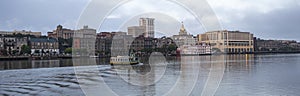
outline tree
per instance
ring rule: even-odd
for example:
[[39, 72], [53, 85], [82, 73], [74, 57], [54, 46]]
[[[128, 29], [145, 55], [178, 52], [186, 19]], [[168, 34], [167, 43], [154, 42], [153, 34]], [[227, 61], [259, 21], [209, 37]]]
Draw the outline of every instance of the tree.
[[64, 51], [64, 53], [72, 54], [72, 48], [66, 48]]
[[7, 55], [7, 50], [3, 49], [0, 50], [0, 55], [7, 56], [8, 54]]
[[30, 47], [26, 45], [22, 45], [21, 48], [21, 54], [26, 54], [24, 53], [30, 54], [31, 52], [31, 48]]
[[286, 46], [281, 48], [280, 47], [279, 51], [287, 52], [296, 50], [296, 49], [289, 46]]
[[141, 50], [141, 52], [150, 53], [155, 49], [149, 48], [145, 48]]
[[95, 52], [99, 55], [104, 55], [106, 53], [104, 52], [106, 51], [98, 50]]
[[19, 50], [12, 50], [12, 55], [17, 55], [18, 51]]
[[66, 39], [65, 42], [66, 43], [67, 43], [69, 47], [72, 47], [73, 43], [73, 38], [68, 38], [70, 39]]
[[62, 52], [66, 49], [70, 47], [72, 47], [73, 43], [73, 38], [66, 39], [59, 37], [58, 40], [59, 46], [59, 50]]
[[177, 46], [174, 44], [172, 44], [168, 46], [168, 50], [172, 52], [172, 51], [176, 51], [177, 50]]

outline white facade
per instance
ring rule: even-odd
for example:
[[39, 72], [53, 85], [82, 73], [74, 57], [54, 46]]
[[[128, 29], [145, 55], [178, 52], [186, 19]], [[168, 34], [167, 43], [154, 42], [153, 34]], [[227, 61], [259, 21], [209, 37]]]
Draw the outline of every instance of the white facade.
[[173, 35], [171, 38], [173, 39], [177, 46], [182, 47], [180, 46], [187, 45], [196, 45], [197, 41], [196, 37], [195, 39], [193, 35], [189, 35], [184, 26], [183, 24], [183, 22], [180, 30], [179, 35]]
[[38, 54], [42, 54], [43, 51], [47, 53], [48, 52], [51, 54], [55, 54], [53, 53], [58, 54], [59, 54], [59, 49], [49, 49], [43, 48], [45, 49], [31, 49], [31, 54], [33, 54], [37, 51], [40, 53]]

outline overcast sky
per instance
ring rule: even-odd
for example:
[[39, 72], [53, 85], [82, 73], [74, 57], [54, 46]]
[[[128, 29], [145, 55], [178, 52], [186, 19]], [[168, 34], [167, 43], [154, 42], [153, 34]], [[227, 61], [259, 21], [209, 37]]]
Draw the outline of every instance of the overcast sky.
[[[210, 5], [217, 17], [223, 29], [245, 31], [253, 33], [257, 37], [268, 39], [292, 39], [300, 41], [300, 0], [207, 0], [208, 4]], [[0, 9], [1, 13], [0, 20], [0, 30], [4, 31], [23, 30], [39, 31], [46, 35], [46, 32], [54, 30], [58, 24], [60, 24], [69, 29], [74, 29], [81, 14], [89, 4], [90, 0], [0, 0]], [[156, 0], [136, 0], [136, 1], [123, 4], [119, 6], [107, 16], [101, 27], [97, 27], [98, 31], [128, 31], [125, 29], [129, 26], [138, 25], [138, 18], [143, 17], [151, 17], [156, 18], [155, 23], [155, 27], [157, 34], [164, 33], [163, 35], [170, 35], [177, 34], [181, 25], [181, 21], [183, 21], [189, 33], [196, 35], [205, 31], [203, 27], [200, 23], [196, 21], [192, 14], [188, 12], [182, 7], [173, 3], [163, 2], [159, 2]], [[102, 12], [101, 6], [96, 12]], [[138, 14], [138, 12], [145, 12], [142, 14]], [[110, 2], [106, 0], [108, 4]], [[103, 4], [105, 7], [107, 4]]]

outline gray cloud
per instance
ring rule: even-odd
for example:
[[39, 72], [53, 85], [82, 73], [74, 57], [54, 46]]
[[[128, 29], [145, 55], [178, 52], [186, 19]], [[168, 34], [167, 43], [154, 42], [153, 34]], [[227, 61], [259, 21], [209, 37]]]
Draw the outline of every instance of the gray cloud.
[[[79, 0], [75, 2], [76, 1], [70, 0], [0, 0], [0, 4], [1, 4], [0, 8], [1, 16], [0, 21], [3, 22], [8, 22], [5, 24], [1, 24], [0, 29], [3, 30], [23, 30], [23, 29], [35, 31], [41, 31], [45, 34], [48, 31], [55, 29], [58, 24], [66, 24], [68, 28], [75, 28], [76, 23], [72, 24], [70, 22], [76, 21], [80, 14], [83, 9], [88, 2], [88, 0]], [[11, 20], [18, 20], [18, 23], [13, 23], [15, 22]]]
[[[255, 36], [268, 39], [295, 39], [300, 41], [300, 34], [298, 34], [300, 30], [300, 4], [299, 0], [288, 0], [284, 1], [280, 0], [229, 0], [208, 0], [209, 3], [219, 18], [224, 29], [232, 30], [249, 31], [255, 34]], [[0, 23], [0, 30], [23, 30], [23, 29], [35, 31], [41, 31], [45, 33], [54, 29], [59, 24], [61, 24], [68, 28], [74, 29], [79, 17], [86, 6], [89, 2], [89, 0], [14, 0], [0, 0], [0, 8], [1, 14]], [[169, 19], [156, 19], [156, 25], [159, 32], [169, 32], [177, 34], [180, 25], [180, 21], [184, 21], [188, 31], [193, 34], [203, 33], [203, 28], [195, 23], [193, 23], [194, 18], [191, 17], [179, 12], [171, 6], [169, 6], [169, 13], [172, 13], [176, 15], [168, 14], [164, 15], [174, 16], [176, 18], [172, 19], [172, 17], [157, 15], [157, 18], [171, 18]], [[114, 30], [120, 27], [115, 25], [120, 25], [127, 20], [128, 14], [131, 15], [131, 11], [156, 10], [160, 9], [150, 8], [152, 6], [139, 6], [140, 7], [145, 7], [138, 10], [133, 10], [129, 8], [123, 8], [125, 11], [120, 10], [120, 12], [116, 11], [117, 14], [113, 14], [107, 18], [108, 26], [101, 28], [105, 31], [126, 31], [126, 27], [121, 30]], [[94, 9], [93, 11], [103, 15], [108, 14], [101, 11], [105, 9]], [[130, 20], [136, 22], [127, 24], [131, 25], [138, 25], [137, 20]], [[114, 3], [107, 2], [107, 4], [101, 4], [104, 6], [109, 6]], [[138, 14], [137, 16], [129, 17], [130, 18], [137, 17], [143, 14]], [[139, 4], [133, 3], [132, 7]], [[122, 12], [128, 13], [125, 16]], [[157, 4], [163, 6], [163, 5]]]
[[[300, 34], [298, 34], [300, 31], [300, 7], [292, 3], [288, 6], [287, 5], [282, 8], [274, 10], [267, 12], [266, 13], [254, 10], [248, 9], [247, 10], [249, 11], [244, 11], [240, 12], [236, 11], [231, 12], [229, 11], [219, 10], [217, 11], [222, 11], [222, 12], [219, 16], [223, 22], [223, 27], [226, 29], [232, 30], [249, 31], [255, 34], [255, 36], [262, 38], [269, 39], [291, 39], [300, 41]], [[228, 19], [226, 20], [223, 19]]]
[[298, 32], [300, 31], [298, 26], [300, 25], [299, 19], [300, 9], [299, 0], [256, 0], [230, 0], [232, 1], [224, 0], [209, 0], [210, 4], [219, 18], [224, 29], [233, 30], [248, 31], [254, 33], [255, 36], [266, 39], [292, 39], [300, 41]]
[[245, 19], [238, 21], [241, 22], [249, 22], [245, 24], [249, 29], [249, 30], [254, 32], [260, 36], [262, 37], [276, 39], [274, 38], [283, 39], [295, 39], [299, 41], [300, 41], [300, 33], [299, 35], [300, 29], [300, 8], [294, 6], [290, 8], [273, 11], [269, 13], [265, 14], [248, 14], [245, 18]]

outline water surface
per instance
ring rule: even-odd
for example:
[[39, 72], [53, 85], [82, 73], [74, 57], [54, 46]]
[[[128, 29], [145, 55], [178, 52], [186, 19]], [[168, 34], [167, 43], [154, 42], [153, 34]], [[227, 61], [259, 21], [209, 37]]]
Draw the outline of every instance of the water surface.
[[[213, 65], [223, 65], [224, 69], [224, 73], [219, 86], [214, 95], [221, 96], [233, 96], [240, 95], [244, 96], [263, 95], [287, 95], [300, 96], [300, 54], [272, 54], [268, 55], [237, 55], [201, 56], [171, 57], [166, 58], [166, 62], [160, 63], [160, 61], [154, 62], [155, 64], [150, 66], [146, 64], [142, 65], [128, 66], [115, 66], [113, 67], [108, 64], [108, 59], [99, 59], [92, 61], [94, 59], [87, 59], [83, 60], [85, 66], [81, 66], [73, 67], [73, 60], [71, 59], [50, 60], [20, 61], [1, 61], [0, 64], [0, 95], [50, 95], [54, 96], [63, 95], [83, 95], [87, 92], [81, 89], [79, 85], [85, 86], [89, 86], [88, 84], [102, 83], [108, 86], [109, 89], [116, 94], [122, 96], [159, 95], [157, 96], [164, 95], [171, 90], [186, 92], [193, 96], [199, 96], [203, 91]], [[193, 78], [198, 78], [195, 86], [191, 90], [191, 83], [194, 82]], [[106, 92], [98, 91], [93, 94], [102, 95]], [[129, 82], [136, 82], [146, 85], [136, 85]], [[135, 74], [146, 75], [149, 77], [140, 77]], [[199, 72], [196, 77], [194, 76], [198, 69]], [[79, 82], [78, 80], [84, 80], [85, 82]], [[180, 90], [173, 87], [178, 87], [182, 89]], [[167, 69], [162, 73], [163, 68]], [[94, 61], [97, 65], [92, 64]], [[192, 91], [190, 92], [183, 89], [185, 89]], [[76, 68], [76, 72], [75, 74], [74, 68]], [[103, 82], [99, 78], [103, 78]]]

